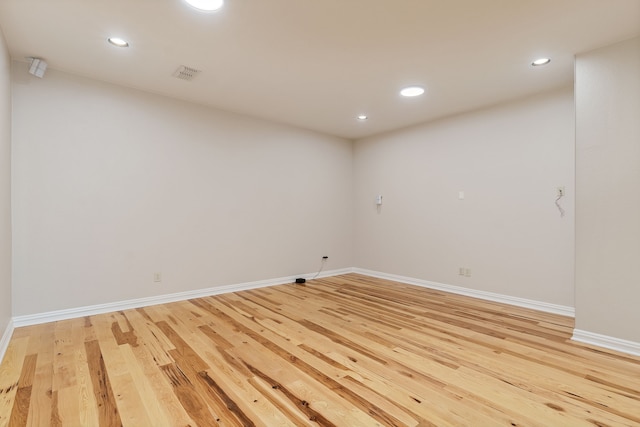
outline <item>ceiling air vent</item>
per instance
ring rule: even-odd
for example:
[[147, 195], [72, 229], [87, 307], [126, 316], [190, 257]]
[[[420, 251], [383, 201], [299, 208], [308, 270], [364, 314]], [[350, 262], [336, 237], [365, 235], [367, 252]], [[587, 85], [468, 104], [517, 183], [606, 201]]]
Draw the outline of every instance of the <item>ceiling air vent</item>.
[[173, 74], [174, 77], [187, 81], [191, 81], [202, 71], [186, 66], [183, 65], [178, 67], [178, 68]]

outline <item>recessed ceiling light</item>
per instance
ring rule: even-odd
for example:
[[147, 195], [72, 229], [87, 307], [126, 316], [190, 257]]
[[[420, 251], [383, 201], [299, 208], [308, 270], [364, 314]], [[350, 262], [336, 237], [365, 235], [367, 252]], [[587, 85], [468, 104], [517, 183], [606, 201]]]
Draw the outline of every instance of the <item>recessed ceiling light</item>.
[[532, 62], [531, 66], [541, 66], [550, 63], [551, 59], [549, 58], [539, 58]]
[[185, 0], [188, 4], [197, 9], [203, 11], [214, 11], [219, 9], [224, 5], [224, 0]]
[[368, 119], [368, 116], [363, 114], [357, 116], [357, 119], [361, 121], [364, 121]]
[[109, 39], [108, 37], [108, 42], [115, 46], [120, 47], [128, 47], [129, 45], [130, 44], [126, 41], [120, 38], [116, 37], [110, 37]]
[[405, 97], [413, 97], [422, 95], [425, 91], [424, 88], [417, 86], [410, 86], [412, 87], [407, 87], [401, 90], [400, 94]]

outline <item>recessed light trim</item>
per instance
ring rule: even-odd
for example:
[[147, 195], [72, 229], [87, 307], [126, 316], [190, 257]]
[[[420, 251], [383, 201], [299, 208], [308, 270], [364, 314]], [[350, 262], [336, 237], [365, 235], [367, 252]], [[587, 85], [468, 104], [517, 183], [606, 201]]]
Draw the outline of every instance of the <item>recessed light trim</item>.
[[364, 114], [361, 114], [357, 116], [357, 119], [360, 121], [364, 121], [368, 119], [368, 116]]
[[117, 47], [129, 47], [129, 43], [123, 39], [121, 38], [115, 37], [111, 37], [106, 40], [109, 42], [109, 43]]
[[211, 12], [221, 9], [224, 4], [224, 0], [185, 0], [189, 5], [201, 11]]
[[424, 94], [425, 90], [423, 87], [417, 86], [410, 86], [403, 88], [400, 92], [400, 94], [405, 97], [415, 97]]
[[530, 64], [535, 67], [537, 66], [541, 66], [549, 64], [551, 61], [551, 59], [549, 58], [540, 58], [535, 60]]

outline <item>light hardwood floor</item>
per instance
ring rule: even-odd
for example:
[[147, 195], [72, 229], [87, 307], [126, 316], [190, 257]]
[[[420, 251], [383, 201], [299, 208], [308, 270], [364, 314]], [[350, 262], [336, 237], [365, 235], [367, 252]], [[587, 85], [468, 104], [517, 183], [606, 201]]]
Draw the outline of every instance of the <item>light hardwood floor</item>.
[[252, 426], [560, 426], [640, 426], [640, 359], [571, 342], [572, 319], [352, 274], [307, 282], [306, 286], [291, 284], [16, 329], [0, 369], [0, 426]]

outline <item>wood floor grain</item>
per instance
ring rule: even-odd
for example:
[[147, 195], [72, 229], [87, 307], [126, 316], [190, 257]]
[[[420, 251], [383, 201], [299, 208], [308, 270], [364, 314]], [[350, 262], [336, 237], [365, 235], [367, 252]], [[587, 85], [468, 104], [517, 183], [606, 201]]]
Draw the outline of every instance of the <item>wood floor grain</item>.
[[640, 426], [640, 358], [571, 342], [573, 319], [351, 274], [319, 280], [209, 297], [16, 329], [0, 369], [0, 426], [380, 426]]

